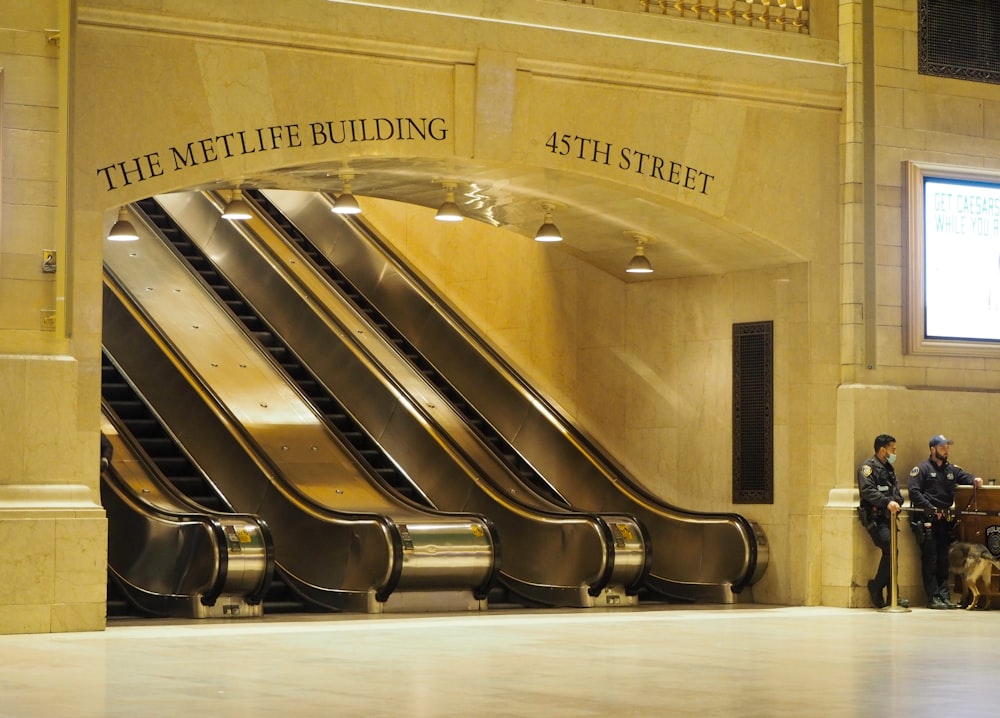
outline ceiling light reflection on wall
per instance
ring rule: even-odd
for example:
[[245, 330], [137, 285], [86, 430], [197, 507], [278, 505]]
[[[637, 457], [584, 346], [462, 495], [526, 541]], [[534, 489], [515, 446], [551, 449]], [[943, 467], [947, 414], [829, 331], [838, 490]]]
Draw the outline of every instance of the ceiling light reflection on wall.
[[113, 225], [108, 235], [108, 240], [115, 241], [136, 241], [139, 237], [134, 227], [130, 221], [125, 207], [120, 207], [118, 219]]
[[222, 218], [233, 221], [243, 221], [251, 219], [253, 215], [249, 205], [244, 198], [241, 189], [237, 188], [233, 192], [231, 197], [223, 209]]
[[457, 186], [454, 182], [443, 182], [442, 185], [446, 191], [446, 197], [444, 202], [438, 210], [435, 216], [435, 220], [453, 222], [462, 221], [464, 217], [454, 200], [454, 191]]

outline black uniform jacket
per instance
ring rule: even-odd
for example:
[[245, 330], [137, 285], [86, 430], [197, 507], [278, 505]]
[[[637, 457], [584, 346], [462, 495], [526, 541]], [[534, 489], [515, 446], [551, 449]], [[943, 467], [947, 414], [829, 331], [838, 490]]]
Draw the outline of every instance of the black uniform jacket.
[[975, 477], [958, 466], [945, 461], [940, 467], [928, 458], [920, 463], [911, 470], [908, 480], [908, 490], [911, 506], [916, 509], [926, 509], [937, 510], [950, 508], [953, 504], [956, 484], [973, 485]]
[[903, 498], [892, 465], [888, 463], [884, 464], [874, 455], [859, 466], [857, 476], [862, 511], [866, 509], [874, 520], [887, 515], [887, 506], [893, 500], [902, 506]]

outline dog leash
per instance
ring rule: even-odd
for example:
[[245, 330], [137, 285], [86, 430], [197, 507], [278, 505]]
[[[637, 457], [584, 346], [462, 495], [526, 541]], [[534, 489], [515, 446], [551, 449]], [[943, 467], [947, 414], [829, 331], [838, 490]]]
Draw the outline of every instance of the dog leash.
[[[981, 515], [978, 511], [978, 498], [977, 494], [978, 490], [978, 486], [973, 483], [972, 490], [972, 494], [964, 509], [961, 509], [957, 512], [956, 525], [961, 522], [961, 517], [966, 514], [973, 515]], [[973, 512], [968, 511], [970, 505], [973, 505]], [[1000, 516], [1000, 512], [994, 512], [999, 514]]]

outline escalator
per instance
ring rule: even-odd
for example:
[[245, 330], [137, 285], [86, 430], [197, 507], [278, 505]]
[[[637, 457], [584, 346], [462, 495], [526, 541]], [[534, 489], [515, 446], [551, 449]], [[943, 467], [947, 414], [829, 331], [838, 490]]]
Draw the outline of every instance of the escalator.
[[[104, 408], [104, 432], [118, 448], [114, 451], [111, 471], [104, 476], [105, 480], [118, 479], [119, 492], [126, 491], [131, 495], [130, 504], [150, 504], [169, 511], [217, 516], [223, 522], [231, 522], [237, 515], [218, 490], [189, 458], [106, 352], [102, 353], [102, 401]], [[275, 571], [273, 540], [266, 524], [253, 516], [252, 521], [261, 525], [254, 531], [242, 531], [235, 534], [255, 546], [259, 541], [266, 546], [267, 570], [266, 590], [261, 600], [247, 608], [229, 606], [226, 616], [260, 615], [261, 609], [268, 614], [309, 612], [318, 608], [294, 592], [279, 570]], [[142, 600], [143, 594], [131, 590], [121, 563], [111, 559], [109, 570], [109, 615], [163, 615], [162, 611], [150, 610], [148, 601]], [[103, 503], [109, 512], [109, 548], [112, 558], [117, 552], [131, 551], [149, 532], [128, 529], [135, 522], [112, 513], [110, 500]], [[199, 609], [199, 613], [188, 617], [207, 617], [212, 614]], [[126, 483], [120, 478], [127, 475], [131, 480]]]
[[289, 384], [273, 358], [265, 354], [159, 236], [147, 234], [138, 242], [109, 247], [105, 257], [104, 344], [108, 354], [155, 411], [159, 419], [235, 510], [259, 515], [269, 524], [274, 538], [275, 565], [299, 595], [326, 609], [373, 612], [412, 610], [483, 610], [498, 567], [499, 549], [495, 530], [487, 518], [474, 514], [433, 512], [370, 483], [357, 454], [344, 451], [336, 436]]
[[108, 562], [110, 597], [129, 608], [118, 608], [108, 614], [136, 613], [140, 615], [194, 618], [238, 618], [262, 616], [263, 599], [273, 573], [273, 546], [267, 525], [254, 516], [208, 510], [191, 502], [168, 483], [126, 430], [115, 411], [105, 401], [102, 413], [102, 432], [115, 452], [109, 466], [102, 471], [101, 496], [108, 518], [109, 541]]
[[306, 291], [319, 294], [311, 284], [316, 274], [370, 320], [370, 325], [357, 331], [377, 332], [395, 346], [494, 448], [519, 471], [528, 466], [537, 476], [530, 482], [578, 509], [599, 512], [620, 512], [635, 516], [649, 530], [653, 560], [644, 587], [652, 594], [676, 600], [718, 602], [752, 601], [752, 586], [763, 575], [769, 559], [767, 539], [760, 526], [736, 513], [713, 513], [684, 510], [666, 503], [630, 475], [584, 432], [570, 422], [554, 403], [526, 382], [456, 311], [396, 255], [389, 244], [361, 219], [332, 214], [330, 199], [318, 193], [269, 190], [247, 193], [269, 220], [270, 228], [254, 227], [260, 234], [270, 230], [288, 239], [290, 248], [281, 256], [290, 272], [295, 272]]
[[[448, 400], [411, 394], [399, 376], [379, 365], [380, 359], [355, 344], [353, 326], [318, 326], [308, 323], [315, 314], [301, 309], [301, 295], [289, 294], [279, 266], [249, 249], [227, 221], [220, 222], [218, 209], [202, 194], [163, 195], [140, 203], [146, 224], [181, 254], [262, 345], [287, 368], [282, 373], [291, 378], [308, 375], [299, 392], [324, 414], [337, 405], [330, 423], [339, 425], [344, 414], [356, 421], [351, 431], [336, 427], [342, 437], [365, 434], [390, 457], [400, 476], [416, 486], [411, 490], [439, 510], [478, 513], [488, 516], [497, 527], [505, 553], [499, 578], [511, 593], [526, 603], [561, 606], [632, 605], [649, 558], [642, 527], [629, 515], [580, 512], [546, 499], [524, 482], [480, 442], [458, 442], [438, 429]], [[279, 313], [296, 327], [289, 336], [287, 323], [273, 319]], [[309, 371], [290, 364], [297, 355]], [[306, 350], [313, 360], [306, 363], [301, 351], [312, 337]], [[452, 419], [453, 429], [465, 425], [459, 416]]]

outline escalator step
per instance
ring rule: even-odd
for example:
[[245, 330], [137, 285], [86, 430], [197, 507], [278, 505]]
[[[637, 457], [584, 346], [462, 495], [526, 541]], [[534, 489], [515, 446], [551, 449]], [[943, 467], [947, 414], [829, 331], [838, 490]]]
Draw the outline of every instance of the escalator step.
[[185, 457], [161, 457], [159, 458], [153, 457], [154, 462], [163, 474], [169, 477], [181, 475], [190, 469], [190, 464]]
[[140, 439], [140, 443], [147, 454], [155, 460], [161, 457], [170, 458], [176, 456], [176, 448], [174, 442], [167, 437], [160, 435], [156, 436], [151, 436]]
[[134, 400], [120, 401], [115, 403], [116, 412], [123, 420], [127, 422], [134, 419], [140, 420], [148, 416], [148, 411], [142, 403]]

